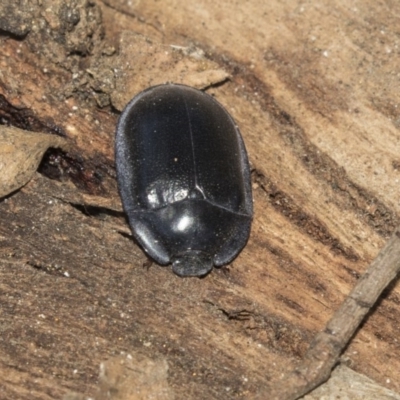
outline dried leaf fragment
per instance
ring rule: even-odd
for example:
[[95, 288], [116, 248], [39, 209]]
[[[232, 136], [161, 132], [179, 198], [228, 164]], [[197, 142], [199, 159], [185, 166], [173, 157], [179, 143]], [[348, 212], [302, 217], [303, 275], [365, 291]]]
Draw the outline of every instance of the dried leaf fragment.
[[333, 372], [331, 378], [324, 384], [309, 394], [304, 397], [304, 400], [338, 399], [365, 400], [371, 399], [388, 400], [400, 400], [400, 395], [384, 387], [376, 382], [365, 376], [352, 370], [344, 365], [339, 365]]
[[0, 198], [5, 196], [25, 185], [31, 178], [37, 169], [46, 150], [51, 147], [60, 147], [66, 150], [68, 147], [66, 139], [53, 135], [41, 133], [33, 133], [12, 127], [0, 126]]

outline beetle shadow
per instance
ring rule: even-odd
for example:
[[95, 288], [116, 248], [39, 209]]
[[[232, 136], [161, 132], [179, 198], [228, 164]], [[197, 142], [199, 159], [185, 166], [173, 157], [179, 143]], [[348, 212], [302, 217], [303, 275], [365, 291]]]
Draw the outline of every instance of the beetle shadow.
[[[131, 241], [137, 246], [147, 259], [142, 263], [142, 267], [146, 269], [148, 271], [155, 263], [155, 261], [149, 257], [143, 249], [141, 245], [132, 234], [129, 234], [125, 232], [121, 231], [117, 231], [118, 234]], [[124, 213], [126, 223], [129, 227], [128, 217]]]

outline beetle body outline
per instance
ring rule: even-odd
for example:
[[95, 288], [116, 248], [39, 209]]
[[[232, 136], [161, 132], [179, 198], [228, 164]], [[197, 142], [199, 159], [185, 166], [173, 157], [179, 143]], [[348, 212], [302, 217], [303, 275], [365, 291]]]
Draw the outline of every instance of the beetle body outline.
[[149, 255], [158, 263], [164, 265], [172, 262], [174, 272], [181, 276], [202, 276], [210, 272], [214, 265], [218, 267], [228, 263], [234, 259], [247, 242], [251, 225], [253, 210], [249, 165], [245, 146], [239, 130], [229, 113], [210, 95], [185, 85], [165, 84], [149, 88], [138, 94], [127, 104], [118, 121], [115, 146], [118, 185], [122, 201], [134, 236]]

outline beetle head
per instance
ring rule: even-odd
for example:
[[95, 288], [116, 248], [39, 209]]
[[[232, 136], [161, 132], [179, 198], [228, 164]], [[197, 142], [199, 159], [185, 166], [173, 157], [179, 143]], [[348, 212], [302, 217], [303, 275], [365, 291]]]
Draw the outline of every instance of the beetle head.
[[189, 250], [186, 252], [178, 255], [174, 258], [172, 268], [173, 272], [178, 275], [182, 277], [196, 276], [200, 277], [206, 275], [211, 271], [213, 267], [213, 263], [212, 256], [202, 251]]

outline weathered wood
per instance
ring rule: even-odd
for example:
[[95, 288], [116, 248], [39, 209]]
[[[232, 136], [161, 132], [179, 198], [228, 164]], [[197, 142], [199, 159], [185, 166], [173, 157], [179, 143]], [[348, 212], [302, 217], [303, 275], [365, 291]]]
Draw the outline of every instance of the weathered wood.
[[[316, 335], [300, 365], [280, 380], [268, 393], [268, 398], [279, 400], [296, 400], [328, 379], [334, 366], [338, 363], [340, 356], [366, 315], [376, 303], [380, 295], [397, 276], [400, 270], [400, 230], [397, 229], [388, 242], [358, 281], [355, 286], [328, 323], [324, 330]], [[267, 397], [265, 393], [262, 397]]]
[[[26, 187], [0, 202], [0, 390], [6, 398], [31, 399], [59, 398], [72, 390], [88, 396], [96, 393], [99, 365], [122, 351], [168, 362], [168, 383], [176, 398], [251, 398], [261, 393], [304, 356], [314, 335], [326, 324], [400, 222], [399, 156], [400, 152], [398, 101], [399, 86], [398, 27], [399, 3], [366, 1], [350, 4], [343, 0], [306, 3], [256, 0], [237, 2], [150, 0], [145, 2], [70, 0], [32, 2], [1, 1], [0, 17], [0, 121], [26, 130], [64, 135], [71, 145], [70, 153], [48, 152], [38, 174]], [[164, 77], [184, 81], [191, 72], [200, 77], [230, 76], [230, 80], [207, 88], [235, 117], [245, 140], [253, 170], [255, 220], [247, 247], [227, 269], [215, 271], [205, 279], [179, 279], [167, 268], [149, 264], [142, 250], [132, 241], [119, 202], [113, 165], [113, 141], [118, 109], [125, 99], [159, 77]], [[346, 350], [344, 358], [353, 369], [400, 393], [398, 330], [400, 295], [396, 281], [384, 294]], [[134, 37], [132, 32], [144, 35], [138, 46], [119, 40]]]

